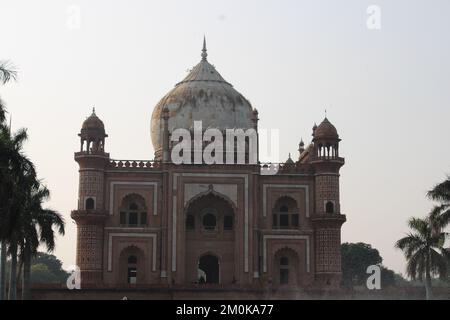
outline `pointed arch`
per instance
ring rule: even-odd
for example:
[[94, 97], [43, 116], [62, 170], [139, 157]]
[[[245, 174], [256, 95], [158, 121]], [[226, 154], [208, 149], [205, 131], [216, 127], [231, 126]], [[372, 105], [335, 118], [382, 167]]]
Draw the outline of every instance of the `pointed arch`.
[[279, 249], [275, 252], [273, 259], [273, 263], [274, 277], [276, 285], [283, 286], [298, 286], [298, 280], [299, 258], [298, 252], [289, 246], [284, 247]]
[[211, 195], [220, 198], [225, 201], [230, 205], [234, 212], [237, 212], [237, 208], [235, 203], [227, 196], [214, 190], [214, 189], [210, 187], [207, 191], [198, 194], [193, 197], [186, 202], [184, 209], [184, 213], [186, 214], [188, 210], [191, 205], [199, 200], [204, 197], [210, 196]]
[[119, 272], [120, 282], [125, 284], [132, 285], [140, 284], [145, 283], [146, 275], [146, 267], [147, 263], [146, 259], [145, 250], [136, 245], [130, 245], [121, 250], [119, 257]]

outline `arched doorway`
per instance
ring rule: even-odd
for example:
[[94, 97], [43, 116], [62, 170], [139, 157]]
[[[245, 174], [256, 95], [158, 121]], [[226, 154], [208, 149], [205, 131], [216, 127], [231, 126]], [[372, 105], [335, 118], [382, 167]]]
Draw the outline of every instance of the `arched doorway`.
[[198, 271], [199, 279], [199, 283], [218, 284], [220, 281], [220, 269], [219, 260], [216, 256], [208, 254], [203, 256], [199, 259], [198, 265], [199, 273]]
[[273, 274], [276, 286], [297, 286], [298, 282], [299, 262], [298, 255], [293, 249], [289, 248], [284, 248], [277, 251], [274, 257], [274, 265]]
[[146, 272], [145, 268], [146, 264], [144, 252], [139, 248], [135, 246], [130, 246], [122, 250], [119, 259], [119, 271], [120, 283], [129, 285], [133, 285], [145, 283], [146, 276]]
[[229, 284], [234, 283], [237, 274], [236, 259], [236, 247], [240, 245], [235, 242], [236, 236], [239, 229], [240, 223], [234, 203], [225, 196], [219, 194], [209, 190], [206, 194], [201, 194], [191, 199], [186, 205], [185, 210], [184, 233], [185, 243], [184, 241], [185, 277], [183, 280], [188, 284], [196, 284], [200, 282], [212, 283]]

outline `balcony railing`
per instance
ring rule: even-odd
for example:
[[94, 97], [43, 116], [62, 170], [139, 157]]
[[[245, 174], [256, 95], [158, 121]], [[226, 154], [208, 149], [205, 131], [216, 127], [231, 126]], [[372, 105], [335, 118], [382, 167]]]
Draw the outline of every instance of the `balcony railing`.
[[301, 164], [291, 163], [260, 163], [261, 173], [263, 175], [271, 175], [287, 173], [307, 173], [307, 166]]
[[151, 160], [110, 160], [109, 167], [112, 168], [127, 168], [148, 169], [156, 169], [160, 167], [160, 163], [159, 161]]
[[[272, 175], [292, 172], [299, 173], [306, 173], [308, 167], [300, 164], [292, 163], [293, 164], [285, 163], [259, 163], [260, 171], [262, 175]], [[161, 166], [161, 162], [154, 160], [116, 160], [112, 159], [109, 163], [109, 168], [114, 169], [159, 169]]]

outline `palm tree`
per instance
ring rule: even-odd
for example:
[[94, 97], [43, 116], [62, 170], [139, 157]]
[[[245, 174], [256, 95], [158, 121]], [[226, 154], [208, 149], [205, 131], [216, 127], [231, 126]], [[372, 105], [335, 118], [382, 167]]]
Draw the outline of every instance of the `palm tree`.
[[61, 215], [56, 211], [42, 208], [42, 203], [50, 197], [50, 191], [44, 186], [34, 186], [31, 191], [25, 210], [23, 212], [22, 227], [23, 235], [21, 243], [21, 259], [23, 263], [22, 295], [22, 299], [26, 300], [30, 298], [30, 280], [31, 258], [36, 256], [39, 244], [45, 245], [49, 254], [55, 249], [55, 234], [53, 228], [55, 226], [59, 234], [64, 235], [64, 221]]
[[[37, 184], [35, 169], [33, 164], [23, 153], [23, 144], [27, 139], [27, 135], [26, 130], [21, 129], [16, 133], [11, 135], [10, 130], [6, 125], [1, 125], [0, 130], [0, 196], [0, 242], [8, 244], [8, 252], [11, 257], [10, 280], [10, 284], [9, 299], [15, 299], [16, 295], [16, 280], [17, 258], [18, 245], [20, 240], [20, 229], [21, 213], [24, 209], [24, 205], [26, 201], [30, 189]], [[3, 277], [2, 290], [5, 286], [5, 280]]]
[[403, 238], [397, 241], [395, 246], [403, 251], [407, 260], [407, 267], [406, 272], [413, 280], [418, 279], [425, 282], [426, 296], [427, 300], [432, 299], [432, 287], [431, 280], [433, 275], [438, 275], [445, 278], [447, 271], [447, 260], [445, 256], [438, 251], [442, 251], [444, 243], [448, 234], [443, 232], [437, 233], [433, 232], [429, 218], [422, 219], [416, 218], [412, 218], [407, 222], [412, 231]]
[[5, 84], [11, 80], [11, 79], [15, 80], [17, 77], [17, 72], [15, 67], [8, 61], [0, 61], [0, 83]]
[[[7, 61], [0, 61], [0, 84], [5, 84], [11, 80], [16, 80], [17, 76], [17, 72], [13, 66]], [[5, 119], [5, 106], [1, 99], [0, 100], [0, 123], [3, 123]]]
[[[5, 270], [6, 266], [6, 251], [7, 249], [5, 240], [3, 242], [0, 236], [0, 301], [5, 299], [5, 292], [6, 274]], [[8, 62], [0, 61], [0, 83], [5, 84], [11, 79], [16, 79], [17, 73], [14, 69], [9, 66]], [[5, 114], [6, 112], [4, 104], [0, 96], [0, 126], [4, 127], [3, 126], [5, 119]], [[0, 184], [4, 186], [3, 174], [0, 173]], [[3, 163], [0, 163], [0, 170], [5, 171], [3, 168]], [[0, 201], [3, 201], [2, 194], [0, 190]], [[0, 202], [0, 209], [3, 210], [2, 205], [3, 202]], [[0, 140], [0, 145], [3, 145], [3, 140]], [[2, 212], [0, 210], [0, 215]]]
[[430, 199], [441, 203], [439, 205], [435, 206], [430, 214], [430, 219], [434, 231], [439, 232], [449, 225], [450, 221], [450, 176], [447, 176], [446, 180], [438, 184], [431, 190], [426, 194]]

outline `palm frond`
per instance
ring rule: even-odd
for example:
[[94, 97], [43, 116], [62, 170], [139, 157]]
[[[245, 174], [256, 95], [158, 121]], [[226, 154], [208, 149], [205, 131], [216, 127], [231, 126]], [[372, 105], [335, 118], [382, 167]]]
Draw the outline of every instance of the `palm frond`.
[[423, 255], [423, 251], [419, 251], [410, 257], [410, 258], [407, 263], [406, 272], [409, 277], [414, 280], [418, 279], [422, 281], [425, 270], [425, 260]]
[[426, 237], [426, 236], [430, 231], [430, 227], [428, 222], [426, 219], [416, 218], [412, 217], [408, 222], [408, 226], [412, 229], [416, 231], [422, 237]]
[[431, 199], [437, 201], [441, 201], [450, 202], [450, 175], [449, 177], [448, 175], [446, 180], [436, 185], [435, 185], [433, 189], [427, 192], [427, 196]]
[[0, 83], [5, 84], [11, 80], [16, 80], [17, 78], [17, 70], [15, 66], [13, 65], [8, 61], [0, 61]]
[[6, 106], [2, 99], [1, 98], [0, 96], [0, 123], [3, 123], [5, 121], [6, 117]]
[[425, 242], [419, 235], [410, 233], [407, 236], [401, 239], [396, 242], [395, 247], [402, 250], [405, 254], [405, 257], [408, 259], [417, 251], [426, 246]]
[[431, 272], [435, 275], [439, 275], [441, 279], [442, 278], [445, 278], [447, 275], [448, 266], [447, 263], [447, 259], [442, 255], [436, 251], [432, 249], [430, 252], [431, 268]]

